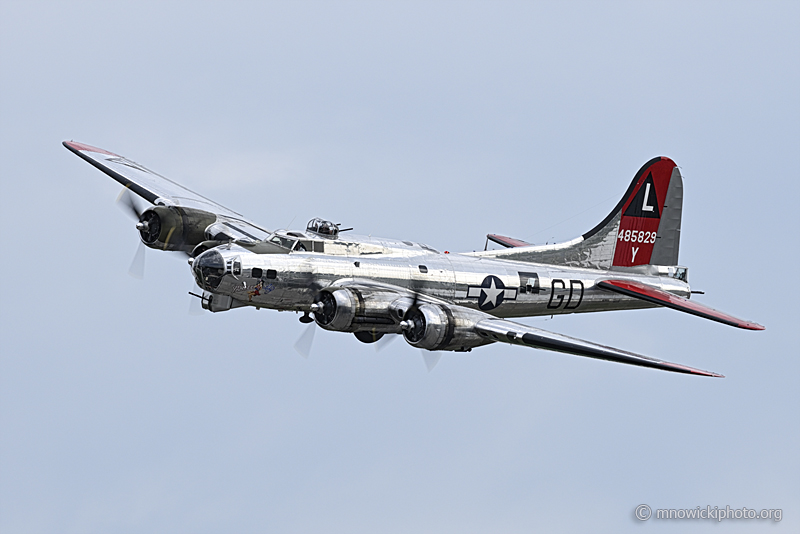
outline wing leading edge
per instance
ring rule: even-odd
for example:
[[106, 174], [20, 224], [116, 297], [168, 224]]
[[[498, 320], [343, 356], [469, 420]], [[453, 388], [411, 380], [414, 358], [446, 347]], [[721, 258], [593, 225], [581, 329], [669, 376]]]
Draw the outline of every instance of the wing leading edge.
[[73, 153], [100, 170], [122, 185], [152, 204], [164, 202], [175, 206], [199, 209], [217, 215], [222, 223], [232, 227], [240, 233], [255, 240], [264, 239], [271, 232], [246, 219], [240, 214], [205, 197], [145, 167], [122, 156], [97, 147], [73, 141], [63, 141], [63, 146]]
[[721, 374], [702, 370], [675, 363], [668, 362], [559, 334], [554, 333], [506, 320], [492, 318], [481, 321], [476, 324], [475, 329], [480, 335], [490, 340], [593, 358], [674, 372], [704, 376], [725, 378]]
[[611, 291], [657, 304], [708, 319], [739, 328], [754, 330], [765, 330], [765, 327], [760, 324], [740, 319], [709, 307], [672, 294], [652, 286], [629, 280], [605, 280], [598, 283], [598, 287]]

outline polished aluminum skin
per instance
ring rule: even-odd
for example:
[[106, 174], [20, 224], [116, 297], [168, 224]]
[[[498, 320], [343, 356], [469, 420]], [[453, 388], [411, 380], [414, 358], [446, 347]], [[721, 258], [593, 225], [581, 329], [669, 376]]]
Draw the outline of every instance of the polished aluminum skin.
[[143, 243], [151, 248], [186, 252], [194, 278], [202, 291], [202, 307], [215, 313], [248, 306], [302, 313], [300, 320], [333, 331], [354, 333], [360, 342], [373, 342], [385, 335], [401, 334], [410, 345], [429, 351], [464, 351], [497, 341], [676, 372], [713, 376], [720, 375], [596, 344], [512, 322], [508, 318], [646, 308], [665, 306], [741, 328], [764, 329], [759, 325], [736, 318], [688, 300], [691, 294], [686, 267], [677, 266], [683, 190], [679, 168], [668, 158], [655, 158], [642, 166], [617, 207], [593, 229], [568, 243], [538, 246], [510, 238], [496, 241], [510, 248], [462, 254], [443, 253], [421, 243], [353, 234], [328, 220], [313, 218], [304, 231], [269, 231], [238, 214], [119, 155], [81, 143], [65, 142], [65, 147], [153, 205], [139, 213], [137, 226]]

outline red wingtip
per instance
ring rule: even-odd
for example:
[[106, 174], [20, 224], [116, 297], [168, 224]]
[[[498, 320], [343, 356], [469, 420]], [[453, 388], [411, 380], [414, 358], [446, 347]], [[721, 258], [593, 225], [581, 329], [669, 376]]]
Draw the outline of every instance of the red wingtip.
[[765, 330], [765, 326], [738, 318], [701, 304], [667, 292], [653, 286], [630, 280], [605, 280], [598, 283], [599, 287], [652, 302], [664, 306], [736, 327], [751, 330]]
[[64, 141], [63, 144], [67, 147], [72, 149], [76, 151], [86, 151], [109, 155], [113, 156], [117, 156], [117, 155], [108, 151], [87, 144], [71, 141]]
[[713, 377], [720, 378], [725, 378], [724, 375], [691, 367], [679, 364], [668, 362], [662, 362], [667, 365], [673, 370], [685, 372], [691, 374], [703, 376]]

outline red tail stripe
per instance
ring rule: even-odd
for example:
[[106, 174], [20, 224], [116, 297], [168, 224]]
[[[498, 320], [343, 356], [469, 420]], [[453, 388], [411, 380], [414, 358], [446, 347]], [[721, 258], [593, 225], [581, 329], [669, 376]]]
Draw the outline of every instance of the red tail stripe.
[[[612, 265], [625, 267], [649, 264], [654, 246], [668, 189], [675, 164], [670, 158], [662, 157], [650, 161], [638, 172], [620, 207], [621, 216]], [[624, 238], [631, 235], [639, 237], [631, 241]], [[635, 199], [637, 204], [631, 206]]]

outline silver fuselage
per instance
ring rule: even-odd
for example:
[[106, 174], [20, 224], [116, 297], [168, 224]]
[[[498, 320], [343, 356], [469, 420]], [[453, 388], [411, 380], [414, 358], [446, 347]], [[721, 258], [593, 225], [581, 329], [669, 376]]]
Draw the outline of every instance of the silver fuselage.
[[[611, 277], [639, 281], [683, 297], [691, 295], [687, 282], [666, 276], [653, 276], [627, 272], [572, 268], [553, 265], [501, 260], [474, 254], [440, 253], [426, 246], [371, 237], [349, 236], [347, 241], [334, 240], [327, 249], [335, 253], [296, 251], [286, 254], [257, 254], [235, 244], [215, 248], [225, 263], [225, 274], [214, 288], [203, 287], [217, 295], [230, 297], [230, 307], [249, 306], [289, 311], [308, 312], [319, 290], [348, 283], [368, 286], [380, 293], [381, 285], [408, 290], [428, 298], [482, 311], [497, 317], [505, 318], [648, 308], [655, 306], [647, 302], [597, 288], [597, 282]], [[387, 325], [382, 331], [399, 332], [397, 325]]]

